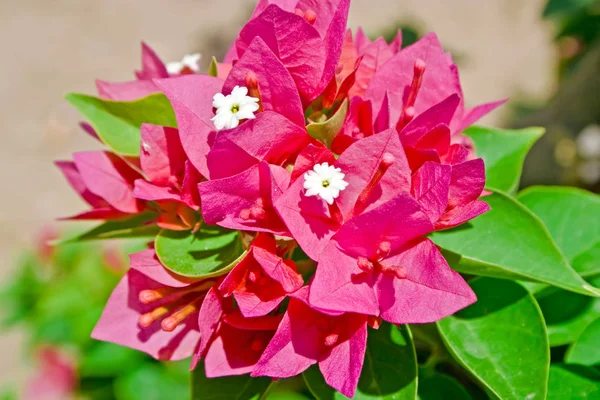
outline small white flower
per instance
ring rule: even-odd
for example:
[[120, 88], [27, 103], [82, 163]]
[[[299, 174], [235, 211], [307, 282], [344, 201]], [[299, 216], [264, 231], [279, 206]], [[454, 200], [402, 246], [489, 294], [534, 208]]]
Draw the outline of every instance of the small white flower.
[[316, 164], [313, 169], [304, 174], [304, 188], [306, 189], [305, 196], [313, 196], [317, 195], [327, 202], [329, 205], [333, 204], [335, 198], [339, 196], [340, 192], [348, 186], [348, 182], [344, 181], [345, 174], [341, 172], [341, 168], [335, 168], [326, 162], [321, 164]]
[[225, 96], [221, 93], [214, 94], [212, 106], [216, 109], [216, 115], [211, 119], [218, 130], [236, 128], [239, 124], [240, 120], [247, 119], [255, 119], [254, 113], [259, 109], [258, 98], [248, 96], [248, 89], [245, 87], [235, 86], [230, 95]]
[[171, 62], [166, 65], [167, 71], [170, 74], [178, 74], [182, 72], [187, 66], [190, 70], [194, 72], [198, 72], [200, 68], [199, 63], [202, 54], [196, 53], [195, 54], [185, 55], [181, 61]]

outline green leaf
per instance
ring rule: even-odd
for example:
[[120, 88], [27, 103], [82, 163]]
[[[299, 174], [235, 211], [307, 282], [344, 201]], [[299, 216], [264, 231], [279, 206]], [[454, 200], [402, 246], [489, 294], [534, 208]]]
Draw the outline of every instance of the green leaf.
[[156, 214], [152, 212], [148, 211], [129, 218], [107, 221], [83, 233], [51, 243], [54, 245], [60, 245], [84, 241], [97, 240], [116, 239], [146, 237], [155, 237], [160, 229], [154, 224], [148, 224], [156, 218]]
[[517, 283], [512, 281], [488, 278], [475, 278], [470, 283], [478, 298], [476, 303], [450, 317], [445, 318], [437, 323], [441, 335], [449, 350], [456, 360], [469, 371], [494, 394], [502, 399], [545, 399], [550, 357], [546, 329], [542, 314], [533, 296]]
[[67, 95], [66, 99], [84, 115], [95, 130], [104, 143], [117, 153], [130, 156], [138, 156], [140, 149], [140, 128], [143, 123], [149, 123], [162, 126], [176, 127], [176, 119], [170, 103], [163, 94], [157, 93], [135, 101], [126, 102], [106, 100], [91, 96], [72, 93]]
[[[385, 400], [394, 400], [415, 399], [417, 392], [417, 366], [416, 355], [411, 333], [407, 326], [398, 327], [384, 322], [378, 330], [369, 330], [367, 348], [362, 372], [354, 400], [380, 399]], [[315, 365], [302, 374], [309, 389], [318, 400], [339, 400], [347, 398], [334, 390], [325, 383], [324, 379]]]
[[244, 253], [242, 244], [236, 231], [229, 230], [216, 226], [203, 225], [195, 234], [189, 231], [181, 231], [161, 230], [155, 240], [155, 247], [158, 257], [166, 268], [182, 276], [198, 278], [206, 278], [223, 275], [230, 270]]
[[518, 188], [523, 163], [528, 152], [532, 146], [544, 133], [544, 128], [530, 128], [519, 130], [506, 130], [478, 127], [471, 127], [463, 132], [473, 140], [477, 156], [484, 159], [486, 170], [486, 186], [513, 194]]
[[445, 255], [451, 266], [459, 272], [477, 275], [513, 279], [524, 279], [548, 284], [568, 290], [588, 295], [599, 296], [600, 291], [587, 283], [572, 269], [552, 239], [543, 223], [530, 211], [511, 197], [503, 193], [497, 191], [492, 195], [484, 197], [491, 207], [490, 211], [459, 227], [448, 231], [436, 232], [431, 236], [434, 242], [446, 250]]
[[600, 249], [600, 224], [591, 222], [598, 219], [600, 215], [600, 197], [596, 195], [577, 188], [559, 187], [544, 187], [539, 186], [529, 188], [519, 193], [518, 200], [533, 212], [545, 225], [556, 243], [575, 269], [583, 276], [590, 276], [600, 273], [600, 260], [597, 256]]
[[596, 400], [600, 399], [600, 377], [597, 371], [587, 367], [579, 366], [552, 365], [550, 368], [550, 374], [547, 400], [579, 400], [583, 399], [590, 400]]
[[267, 392], [273, 382], [270, 378], [263, 377], [257, 378], [253, 378], [248, 375], [232, 376], [216, 378], [207, 378], [205, 372], [203, 363], [200, 363], [192, 373], [191, 396], [192, 400], [263, 400], [263, 394]]
[[439, 373], [434, 373], [433, 375], [424, 377], [419, 379], [419, 387], [418, 392], [420, 400], [444, 400], [448, 399], [457, 400], [471, 400], [472, 398], [465, 388], [455, 379], [447, 375]]
[[115, 382], [115, 392], [117, 400], [161, 400], [165, 399], [174, 400], [189, 400], [189, 383], [179, 380], [169, 374], [165, 367], [160, 364], [147, 364], [142, 367], [135, 370], [128, 374], [119, 377]]
[[129, 348], [106, 342], [94, 342], [93, 347], [84, 351], [79, 372], [81, 376], [90, 377], [108, 377], [120, 375], [140, 366], [147, 358], [143, 353]]
[[[574, 342], [591, 323], [600, 317], [600, 299], [565, 291], [557, 291], [537, 299], [543, 313], [548, 329], [549, 342], [552, 347], [565, 345]], [[590, 281], [592, 285], [600, 285], [600, 279]]]
[[574, 344], [570, 347], [565, 356], [565, 362], [571, 364], [578, 364], [592, 367], [600, 365], [600, 318], [589, 325], [582, 333]]
[[314, 122], [307, 124], [306, 129], [310, 136], [322, 142], [329, 148], [335, 137], [341, 130], [348, 111], [348, 102], [346, 99], [333, 116], [325, 121], [321, 122]]
[[217, 77], [218, 75], [218, 64], [216, 59], [213, 55], [209, 68], [208, 75], [213, 77]]

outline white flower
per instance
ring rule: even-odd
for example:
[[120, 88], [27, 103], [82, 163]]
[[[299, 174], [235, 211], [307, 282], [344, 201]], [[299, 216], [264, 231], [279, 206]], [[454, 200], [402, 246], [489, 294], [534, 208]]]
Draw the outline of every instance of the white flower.
[[196, 53], [195, 54], [185, 55], [181, 61], [169, 62], [166, 66], [168, 74], [178, 74], [182, 72], [186, 67], [194, 72], [198, 72], [200, 68], [199, 63], [202, 54]]
[[331, 205], [339, 195], [341, 191], [345, 189], [349, 184], [344, 180], [345, 174], [341, 172], [341, 168], [335, 168], [326, 162], [321, 164], [316, 164], [313, 169], [304, 174], [304, 188], [306, 189], [305, 196], [313, 196], [317, 195]]
[[221, 93], [214, 94], [212, 106], [217, 109], [216, 114], [212, 119], [217, 130], [234, 128], [238, 126], [240, 120], [247, 119], [255, 119], [254, 112], [259, 109], [258, 98], [247, 96], [249, 90], [245, 87], [235, 86], [230, 95], [225, 96]]

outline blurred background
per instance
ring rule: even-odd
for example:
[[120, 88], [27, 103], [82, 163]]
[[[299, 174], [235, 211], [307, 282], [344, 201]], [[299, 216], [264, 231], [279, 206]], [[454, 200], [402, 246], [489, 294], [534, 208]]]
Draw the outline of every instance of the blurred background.
[[[140, 65], [140, 40], [147, 42], [164, 61], [180, 60], [183, 54], [201, 52], [206, 68], [212, 55], [221, 57], [254, 6], [254, 0], [230, 0], [226, 2], [209, 0], [104, 0], [95, 2], [76, 0], [1, 0], [0, 5], [0, 46], [4, 54], [0, 66], [0, 111], [2, 206], [0, 210], [0, 284], [30, 268], [66, 263], [55, 259], [44, 261], [44, 248], [39, 245], [39, 232], [57, 218], [83, 210], [84, 206], [51, 163], [56, 159], [67, 159], [73, 151], [93, 149], [99, 146], [79, 129], [79, 114], [62, 99], [66, 92], [95, 93], [94, 80], [123, 81], [133, 79], [133, 71]], [[600, 2], [596, 0], [451, 0], [353, 0], [349, 23], [354, 28], [361, 25], [370, 36], [389, 34], [402, 26], [406, 43], [434, 30], [459, 64], [467, 105], [472, 105], [507, 97], [512, 98], [508, 104], [482, 121], [483, 125], [516, 128], [534, 125], [547, 127], [548, 132], [535, 146], [527, 160], [522, 184], [573, 184], [598, 193], [600, 185]], [[0, 333], [0, 387], [18, 387], [30, 377], [39, 358], [57, 360], [45, 350], [37, 351], [37, 362], [22, 362], [33, 340], [19, 326]], [[116, 273], [110, 261], [98, 255], [109, 283]], [[54, 266], [44, 273], [45, 286], [56, 287]], [[36, 250], [35, 261], [28, 261], [23, 249]], [[6, 302], [1, 302], [0, 311], [8, 307]], [[106, 248], [93, 250], [105, 255]], [[101, 298], [109, 293], [99, 289]]]

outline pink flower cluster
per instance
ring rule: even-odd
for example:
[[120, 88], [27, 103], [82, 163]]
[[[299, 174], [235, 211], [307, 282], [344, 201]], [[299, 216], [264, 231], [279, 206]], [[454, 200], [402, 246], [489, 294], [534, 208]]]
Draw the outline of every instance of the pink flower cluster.
[[[58, 162], [67, 179], [92, 208], [75, 219], [118, 219], [148, 210], [158, 213], [155, 222], [164, 229], [196, 231], [200, 225], [214, 225], [239, 231], [245, 246], [244, 256], [224, 275], [201, 280], [181, 277], [162, 266], [153, 247], [131, 256], [131, 268], [114, 291], [92, 336], [144, 351], [159, 359], [174, 360], [192, 356], [192, 369], [203, 358], [207, 377], [243, 374], [281, 378], [297, 375], [316, 362], [329, 385], [349, 397], [354, 395], [363, 364], [369, 326], [376, 330], [383, 320], [395, 324], [432, 323], [475, 302], [475, 295], [460, 275], [451, 269], [427, 234], [454, 227], [488, 210], [487, 204], [479, 199], [485, 185], [484, 162], [477, 157], [462, 130], [503, 102], [465, 109], [457, 68], [432, 33], [411, 46], [401, 49], [401, 32], [390, 45], [380, 38], [371, 42], [360, 29], [353, 35], [346, 27], [350, 0], [261, 0], [249, 21], [241, 30], [215, 76], [195, 73], [189, 68], [171, 76], [162, 62], [145, 44], [138, 80], [124, 83], [97, 82], [100, 96], [106, 99], [131, 100], [162, 91], [169, 99], [177, 116], [178, 129], [143, 124], [139, 158], [119, 156], [108, 151], [76, 153], [73, 162]], [[327, 124], [338, 113], [347, 112], [336, 136], [327, 146], [307, 133], [307, 124]], [[300, 274], [290, 256], [299, 247], [316, 265], [314, 276]]]

